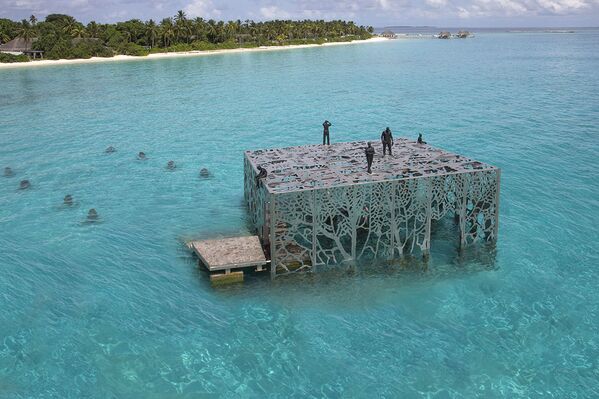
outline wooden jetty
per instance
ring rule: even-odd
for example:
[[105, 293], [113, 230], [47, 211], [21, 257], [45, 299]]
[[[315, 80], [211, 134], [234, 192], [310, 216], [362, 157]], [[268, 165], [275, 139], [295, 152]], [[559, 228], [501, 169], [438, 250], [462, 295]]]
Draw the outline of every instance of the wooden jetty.
[[264, 266], [269, 263], [266, 258], [260, 240], [258, 236], [248, 236], [244, 237], [237, 237], [196, 241], [192, 241], [187, 244], [189, 248], [193, 250], [203, 264], [211, 273], [211, 281], [214, 283], [229, 283], [243, 281], [243, 269], [253, 268], [257, 271], [262, 271]]

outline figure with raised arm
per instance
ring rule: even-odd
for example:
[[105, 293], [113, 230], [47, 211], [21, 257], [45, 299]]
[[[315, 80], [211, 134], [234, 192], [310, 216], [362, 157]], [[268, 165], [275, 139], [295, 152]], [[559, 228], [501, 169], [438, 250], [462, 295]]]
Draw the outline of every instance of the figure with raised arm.
[[325, 120], [323, 124], [323, 145], [330, 145], [329, 127], [333, 125], [327, 120]]
[[389, 153], [389, 155], [392, 155], [392, 151], [391, 149], [393, 145], [393, 136], [388, 126], [382, 133], [381, 137], [381, 141], [383, 145], [383, 157], [384, 157], [386, 153], [386, 149], [388, 149]]
[[367, 173], [371, 174], [372, 173], [371, 169], [375, 152], [374, 148], [371, 146], [371, 142], [368, 142], [368, 145], [365, 150], [366, 157], [368, 166]]

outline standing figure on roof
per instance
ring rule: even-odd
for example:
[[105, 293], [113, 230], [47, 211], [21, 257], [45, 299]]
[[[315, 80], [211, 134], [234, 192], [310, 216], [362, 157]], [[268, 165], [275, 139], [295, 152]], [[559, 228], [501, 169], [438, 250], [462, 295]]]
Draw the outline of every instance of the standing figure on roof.
[[370, 142], [368, 142], [368, 145], [366, 149], [365, 148], [365, 152], [367, 160], [368, 170], [367, 168], [367, 173], [371, 174], [372, 173], [371, 169], [375, 152], [374, 148], [372, 147]]
[[329, 128], [329, 127], [333, 125], [327, 120], [325, 120], [323, 124], [323, 145], [330, 145]]
[[393, 145], [393, 136], [388, 126], [382, 133], [381, 137], [381, 141], [383, 145], [383, 155], [384, 157], [386, 153], [386, 149], [388, 149], [389, 153], [389, 155], [392, 155], [392, 151], [391, 149]]

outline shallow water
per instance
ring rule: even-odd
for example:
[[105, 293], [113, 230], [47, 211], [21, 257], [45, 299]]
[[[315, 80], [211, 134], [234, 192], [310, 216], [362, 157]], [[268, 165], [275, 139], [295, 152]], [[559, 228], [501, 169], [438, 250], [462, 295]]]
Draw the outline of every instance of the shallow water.
[[[198, 397], [198, 393], [213, 393], [215, 397], [523, 397], [599, 397], [599, 247], [599, 32], [587, 31], [576, 34], [480, 34], [469, 40], [415, 40], [272, 52], [0, 71], [0, 167], [11, 166], [16, 176], [0, 180], [0, 397]], [[243, 201], [242, 150], [319, 142], [324, 118], [332, 121], [331, 141], [376, 139], [386, 125], [398, 136], [414, 137], [421, 131], [429, 143], [502, 167], [500, 237], [495, 253], [459, 260], [453, 246], [442, 237], [433, 244], [432, 259], [427, 270], [375, 266], [272, 281], [266, 276], [250, 276], [243, 285], [215, 290], [181, 243], [188, 238], [246, 233], [248, 228]], [[99, 223], [84, 223], [89, 207], [99, 210]], [[74, 195], [74, 207], [61, 205], [66, 193]], [[210, 180], [198, 177], [202, 166], [212, 171]], [[17, 190], [21, 179], [30, 179], [31, 189]], [[177, 163], [176, 171], [165, 170], [169, 159]], [[147, 153], [147, 161], [135, 160], [139, 150]], [[118, 150], [111, 155], [103, 152], [110, 144]]]

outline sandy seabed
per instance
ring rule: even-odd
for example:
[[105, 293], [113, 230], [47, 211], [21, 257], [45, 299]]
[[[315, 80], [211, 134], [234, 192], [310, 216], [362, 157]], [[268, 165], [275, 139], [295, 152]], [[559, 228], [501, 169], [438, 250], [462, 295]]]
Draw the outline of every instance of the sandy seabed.
[[43, 60], [27, 62], [7, 63], [0, 63], [0, 69], [5, 69], [29, 67], [37, 67], [59, 65], [97, 63], [121, 61], [136, 61], [151, 60], [163, 58], [186, 57], [203, 56], [220, 54], [252, 52], [273, 51], [327, 46], [344, 45], [379, 42], [390, 40], [382, 37], [374, 37], [366, 40], [357, 40], [349, 42], [333, 42], [321, 44], [288, 45], [284, 46], [264, 46], [253, 48], [245, 48], [180, 52], [156, 53], [145, 56], [139, 56], [117, 55], [113, 57], [93, 57], [89, 59], [75, 59]]

